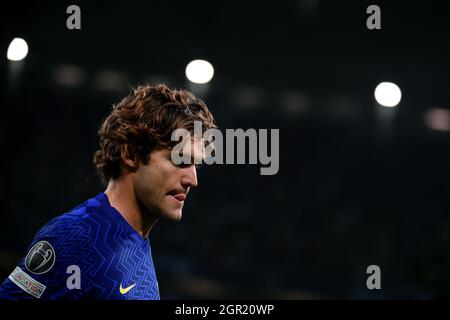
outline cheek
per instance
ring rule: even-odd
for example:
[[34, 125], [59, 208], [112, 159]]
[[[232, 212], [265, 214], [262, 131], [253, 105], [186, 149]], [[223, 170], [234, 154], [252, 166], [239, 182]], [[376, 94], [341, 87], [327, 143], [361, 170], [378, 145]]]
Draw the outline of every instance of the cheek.
[[152, 157], [150, 163], [146, 166], [139, 167], [136, 178], [137, 179], [136, 184], [139, 187], [141, 196], [154, 201], [164, 201], [167, 194], [177, 183], [177, 169], [170, 160], [160, 161], [152, 161]]
[[136, 176], [136, 181], [135, 181], [137, 192], [142, 196], [148, 197], [152, 194], [155, 189], [155, 185], [157, 184], [157, 180], [151, 170], [143, 170], [138, 172]]
[[147, 166], [141, 171], [137, 177], [140, 190], [148, 197], [150, 196], [153, 198], [158, 197], [164, 192], [167, 182], [168, 178], [161, 174], [162, 172], [161, 168], [157, 165], [151, 166], [153, 167]]

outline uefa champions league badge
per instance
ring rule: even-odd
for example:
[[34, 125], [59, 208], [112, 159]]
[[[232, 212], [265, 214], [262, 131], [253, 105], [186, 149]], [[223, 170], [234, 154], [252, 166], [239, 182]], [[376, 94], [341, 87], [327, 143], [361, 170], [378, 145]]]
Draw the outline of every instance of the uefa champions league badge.
[[40, 241], [34, 245], [29, 251], [26, 257], [25, 261], [25, 265], [26, 269], [35, 274], [43, 274], [49, 271], [53, 266], [55, 262], [56, 255], [54, 249], [51, 244], [46, 241]]

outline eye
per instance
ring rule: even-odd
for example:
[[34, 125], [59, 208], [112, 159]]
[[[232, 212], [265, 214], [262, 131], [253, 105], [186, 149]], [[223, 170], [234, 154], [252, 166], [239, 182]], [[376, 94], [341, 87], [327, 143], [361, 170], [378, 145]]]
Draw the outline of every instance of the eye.
[[[184, 164], [182, 163], [178, 165], [175, 165], [179, 168], [187, 168], [193, 165], [191, 164]], [[196, 164], [194, 165], [197, 170], [201, 168], [204, 165], [202, 164]]]

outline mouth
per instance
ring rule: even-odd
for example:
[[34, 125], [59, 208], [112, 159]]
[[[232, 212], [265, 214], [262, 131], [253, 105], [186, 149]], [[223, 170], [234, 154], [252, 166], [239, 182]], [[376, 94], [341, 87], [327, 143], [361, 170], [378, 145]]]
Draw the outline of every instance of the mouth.
[[179, 202], [184, 202], [186, 198], [186, 193], [182, 192], [175, 191], [173, 192], [169, 192], [171, 193], [167, 194], [175, 199]]

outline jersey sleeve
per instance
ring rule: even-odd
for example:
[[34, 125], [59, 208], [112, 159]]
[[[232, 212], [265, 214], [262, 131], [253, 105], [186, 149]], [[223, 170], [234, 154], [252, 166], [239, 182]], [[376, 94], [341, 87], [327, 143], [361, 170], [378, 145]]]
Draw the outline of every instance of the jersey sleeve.
[[60, 217], [55, 219], [42, 228], [35, 236], [29, 247], [27, 252], [9, 276], [0, 286], [0, 299], [16, 300], [21, 299], [40, 299], [47, 300], [60, 299], [75, 300], [85, 298], [92, 283], [90, 275], [95, 265], [91, 240], [89, 233], [89, 226], [78, 220]]

